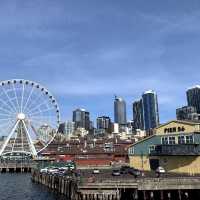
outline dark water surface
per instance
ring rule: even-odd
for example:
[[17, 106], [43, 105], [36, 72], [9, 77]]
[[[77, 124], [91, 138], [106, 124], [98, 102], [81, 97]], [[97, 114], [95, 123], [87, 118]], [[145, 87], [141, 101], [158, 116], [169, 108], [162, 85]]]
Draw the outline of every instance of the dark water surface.
[[26, 174], [20, 173], [19, 174], [13, 173], [6, 173], [4, 174], [0, 174], [0, 200], [62, 200], [67, 199], [59, 195], [53, 193], [45, 187], [41, 185], [35, 184], [37, 183], [32, 183], [30, 174]]

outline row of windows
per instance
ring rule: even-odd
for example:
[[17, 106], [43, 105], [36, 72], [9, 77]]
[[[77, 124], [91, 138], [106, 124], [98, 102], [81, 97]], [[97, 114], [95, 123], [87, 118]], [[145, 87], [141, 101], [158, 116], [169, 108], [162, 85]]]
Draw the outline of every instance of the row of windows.
[[[178, 136], [178, 144], [192, 144], [194, 143], [194, 139], [193, 135], [186, 135], [188, 136], [180, 135], [182, 136]], [[174, 136], [165, 136], [167, 137], [162, 137], [161, 139], [161, 143], [165, 145], [171, 145], [176, 144], [176, 137]]]

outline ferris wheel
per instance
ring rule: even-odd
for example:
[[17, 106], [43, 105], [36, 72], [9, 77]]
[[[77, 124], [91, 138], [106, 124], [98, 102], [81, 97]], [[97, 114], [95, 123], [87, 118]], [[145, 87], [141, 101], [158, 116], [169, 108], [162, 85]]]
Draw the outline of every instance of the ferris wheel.
[[0, 82], [0, 136], [1, 140], [0, 149], [0, 156], [15, 155], [20, 155], [24, 154], [26, 155], [37, 156], [39, 152], [46, 148], [54, 138], [57, 132], [60, 120], [60, 114], [58, 105], [56, 100], [50, 92], [44, 87], [37, 83], [32, 81], [19, 79], [9, 80]]

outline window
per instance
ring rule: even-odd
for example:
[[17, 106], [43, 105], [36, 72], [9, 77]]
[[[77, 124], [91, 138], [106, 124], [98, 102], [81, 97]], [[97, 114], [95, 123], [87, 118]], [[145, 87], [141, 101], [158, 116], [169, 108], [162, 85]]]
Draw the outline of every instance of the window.
[[185, 144], [186, 143], [185, 140], [185, 136], [181, 135], [182, 136], [178, 136], [178, 144]]
[[178, 136], [178, 144], [193, 144], [194, 142], [194, 140], [193, 135], [188, 135], [184, 136], [182, 135], [183, 136]]
[[169, 141], [168, 141], [170, 145], [173, 144], [175, 144], [175, 137], [173, 136], [169, 136]]
[[150, 153], [155, 150], [155, 145], [150, 145], [149, 148], [149, 153]]
[[162, 137], [161, 140], [161, 142], [163, 145], [168, 144], [168, 137]]
[[164, 145], [170, 145], [175, 144], [175, 136], [170, 136], [166, 137], [162, 137], [161, 139], [161, 143]]
[[130, 147], [132, 148], [129, 148], [129, 154], [132, 155], [134, 154], [134, 147]]
[[188, 135], [190, 136], [186, 136], [186, 144], [190, 144], [194, 143], [193, 136], [194, 135]]

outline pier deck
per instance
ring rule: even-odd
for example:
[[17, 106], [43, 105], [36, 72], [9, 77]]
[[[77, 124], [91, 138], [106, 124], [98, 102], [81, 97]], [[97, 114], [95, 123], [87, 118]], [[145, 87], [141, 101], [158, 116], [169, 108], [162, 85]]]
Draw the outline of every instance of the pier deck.
[[156, 178], [151, 174], [146, 174], [145, 177], [134, 178], [132, 175], [122, 175], [118, 177], [113, 177], [110, 173], [110, 171], [105, 171], [98, 174], [94, 175], [87, 170], [83, 170], [80, 177], [76, 177], [75, 175], [69, 176], [59, 176], [47, 174], [42, 174], [37, 171], [33, 171], [32, 176], [33, 181], [41, 184], [45, 185], [51, 189], [60, 193], [67, 196], [68, 199], [75, 200], [91, 200], [89, 199], [95, 200], [99, 199], [110, 200], [114, 200], [127, 199], [131, 200], [138, 199], [164, 199], [177, 199], [181, 200], [186, 199], [200, 199], [200, 176], [191, 176], [172, 174], [166, 174], [165, 177]]

